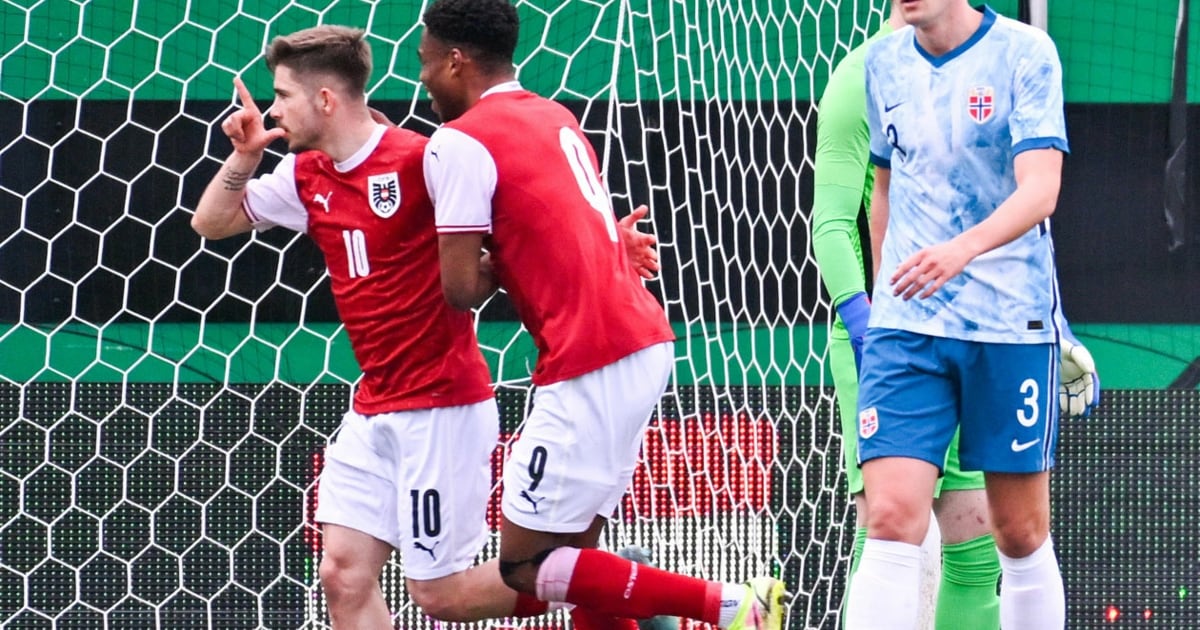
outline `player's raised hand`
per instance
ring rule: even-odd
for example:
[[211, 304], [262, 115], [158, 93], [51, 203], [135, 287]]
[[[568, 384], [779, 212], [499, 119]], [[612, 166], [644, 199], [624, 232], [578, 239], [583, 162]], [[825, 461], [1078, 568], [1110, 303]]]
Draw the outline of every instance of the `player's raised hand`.
[[656, 246], [657, 240], [653, 234], [640, 232], [636, 227], [636, 223], [643, 219], [648, 213], [648, 207], [644, 204], [639, 206], [628, 215], [618, 221], [619, 234], [622, 242], [625, 246], [630, 263], [636, 273], [643, 278], [648, 279], [654, 278], [660, 268]]
[[272, 141], [284, 137], [286, 133], [282, 128], [276, 127], [269, 130], [265, 128], [262, 114], [246, 87], [240, 78], [234, 77], [234, 83], [242, 108], [232, 113], [222, 122], [221, 129], [230, 139], [236, 152], [250, 154], [261, 154]]
[[973, 256], [968, 250], [952, 240], [922, 249], [898, 266], [890, 281], [895, 296], [900, 296], [906, 301], [917, 295], [922, 299], [930, 297], [946, 283], [960, 273]]

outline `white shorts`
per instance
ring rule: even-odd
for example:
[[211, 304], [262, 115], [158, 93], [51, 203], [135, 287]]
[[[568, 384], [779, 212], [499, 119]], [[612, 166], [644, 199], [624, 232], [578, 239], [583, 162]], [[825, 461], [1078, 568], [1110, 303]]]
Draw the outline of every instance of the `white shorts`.
[[533, 407], [505, 465], [502, 510], [507, 519], [528, 530], [557, 533], [579, 533], [590, 527], [596, 516], [610, 518], [631, 481], [650, 415], [665, 391], [674, 361], [673, 344], [669, 342], [646, 348], [609, 365], [575, 378], [535, 389]]
[[492, 487], [491, 456], [498, 442], [498, 412], [494, 398], [472, 405], [416, 410], [364, 417], [352, 411], [347, 413], [335, 438], [327, 447], [318, 489], [317, 522], [352, 528], [388, 543], [402, 552], [406, 578], [424, 580], [441, 578], [471, 567], [487, 536], [486, 511]]

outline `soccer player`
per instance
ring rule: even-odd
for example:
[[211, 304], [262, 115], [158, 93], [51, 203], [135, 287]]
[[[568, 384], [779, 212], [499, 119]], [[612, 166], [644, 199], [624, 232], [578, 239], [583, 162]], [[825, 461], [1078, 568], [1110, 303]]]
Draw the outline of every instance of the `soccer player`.
[[516, 80], [512, 57], [518, 40], [518, 15], [507, 0], [437, 0], [426, 9], [419, 48], [420, 76], [444, 125], [433, 134], [425, 154], [425, 177], [436, 211], [443, 289], [449, 303], [463, 309], [475, 307], [503, 286], [539, 350], [532, 377], [535, 388], [532, 408], [504, 470], [499, 573], [510, 587], [543, 600], [575, 603], [572, 618], [577, 628], [635, 628], [633, 619], [667, 615], [699, 620], [727, 628], [781, 628], [785, 593], [781, 581], [764, 577], [742, 584], [722, 584], [679, 575], [641, 565], [595, 548], [600, 534], [631, 480], [644, 429], [667, 385], [673, 362], [673, 334], [661, 305], [630, 270], [619, 244], [608, 194], [600, 180], [596, 156], [573, 115], [562, 106], [524, 90]]
[[[869, 213], [874, 171], [868, 160], [870, 154], [863, 64], [867, 48], [878, 39], [906, 25], [894, 1], [889, 18], [877, 34], [847, 54], [833, 72], [820, 101], [815, 159], [812, 245], [823, 282], [836, 307], [837, 315], [830, 341], [830, 361], [841, 419], [844, 467], [856, 510], [856, 525], [852, 558], [847, 580], [852, 581], [866, 540], [868, 505], [857, 460], [857, 422], [858, 364], [870, 311], [859, 227], [860, 213]], [[999, 628], [999, 602], [996, 591], [1000, 568], [988, 518], [983, 473], [962, 471], [959, 464], [957, 435], [949, 445], [942, 476], [937, 482], [933, 504], [941, 536], [941, 567], [934, 626], [940, 630], [963, 628], [986, 630]]]
[[868, 331], [863, 344], [858, 419], [859, 454], [868, 506], [868, 536], [848, 598], [848, 629], [914, 628], [917, 612], [918, 544], [927, 529], [932, 494], [949, 445], [958, 429], [962, 469], [984, 471], [989, 510], [1001, 565], [1000, 626], [1009, 629], [1034, 630], [1065, 627], [1064, 590], [1050, 535], [1049, 469], [1053, 466], [1059, 409], [1059, 305], [1048, 220], [1056, 205], [1066, 141], [1060, 61], [1047, 34], [961, 0], [903, 0], [897, 8], [910, 26], [878, 41], [867, 52], [865, 67], [871, 159], [877, 168], [871, 201], [872, 253], [877, 269]]
[[[316, 518], [323, 525], [325, 551], [319, 571], [335, 628], [391, 628], [390, 614], [377, 580], [393, 548], [403, 552], [408, 593], [427, 615], [450, 621], [472, 621], [495, 617], [536, 615], [545, 612], [548, 604], [504, 586], [495, 562], [471, 567], [486, 537], [485, 510], [491, 487], [490, 458], [498, 437], [498, 415], [487, 366], [478, 348], [471, 315], [451, 308], [442, 297], [434, 216], [421, 169], [426, 137], [373, 122], [363, 92], [371, 70], [371, 54], [361, 31], [337, 26], [320, 26], [273, 40], [266, 59], [274, 75], [275, 100], [269, 111], [277, 126], [268, 130], [247, 88], [235, 79], [242, 107], [221, 124], [234, 149], [205, 191], [191, 220], [195, 230], [208, 239], [279, 226], [308, 234], [325, 255], [335, 301], [363, 374], [335, 441], [327, 448]], [[272, 173], [253, 178], [267, 146], [279, 137], [287, 140], [289, 151]]]

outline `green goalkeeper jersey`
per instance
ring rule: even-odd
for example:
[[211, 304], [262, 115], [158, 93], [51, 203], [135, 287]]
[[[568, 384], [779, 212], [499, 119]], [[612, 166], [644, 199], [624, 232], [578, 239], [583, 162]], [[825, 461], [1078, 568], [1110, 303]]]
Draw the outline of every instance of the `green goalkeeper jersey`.
[[[879, 32], [847, 54], [830, 77], [819, 104], [815, 161], [812, 225], [812, 246], [823, 283], [835, 306], [856, 293], [866, 291], [863, 246], [857, 222], [860, 210], [868, 213], [875, 171], [869, 162], [870, 146], [867, 120], [864, 60], [867, 48], [876, 40], [893, 31], [886, 22]], [[840, 317], [836, 320], [833, 334], [841, 339], [848, 336]]]

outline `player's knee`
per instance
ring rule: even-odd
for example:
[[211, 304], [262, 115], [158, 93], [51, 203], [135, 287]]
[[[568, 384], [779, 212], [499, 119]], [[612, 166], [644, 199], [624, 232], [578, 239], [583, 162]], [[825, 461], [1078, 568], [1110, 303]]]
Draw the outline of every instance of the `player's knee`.
[[506, 586], [515, 591], [531, 595], [536, 595], [536, 589], [538, 566], [527, 561], [523, 562], [507, 562], [500, 560], [500, 571], [502, 579]]
[[332, 606], [338, 606], [344, 603], [351, 603], [364, 596], [371, 589], [376, 587], [376, 577], [346, 559], [334, 554], [325, 554], [318, 569], [323, 591]]
[[406, 584], [409, 596], [416, 605], [428, 616], [441, 622], [466, 622], [475, 620], [464, 615], [463, 606], [463, 593], [459, 592], [454, 583], [446, 581], [434, 581], [408, 580]]
[[1012, 558], [1022, 558], [1028, 556], [1037, 550], [1044, 544], [1049, 532], [1048, 521], [1044, 523], [1036, 517], [1025, 518], [1003, 518], [993, 521], [994, 536], [997, 547], [1001, 553]]
[[928, 529], [929, 507], [923, 504], [915, 504], [898, 497], [872, 496], [867, 521], [870, 538], [899, 541], [920, 545]]

